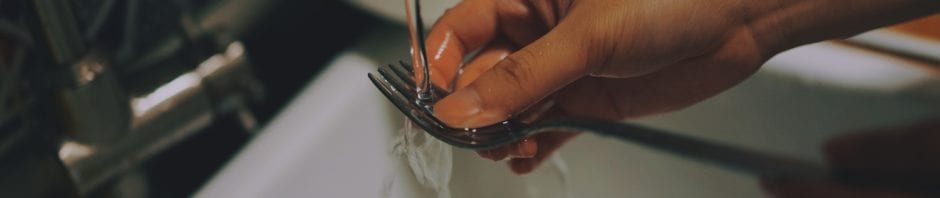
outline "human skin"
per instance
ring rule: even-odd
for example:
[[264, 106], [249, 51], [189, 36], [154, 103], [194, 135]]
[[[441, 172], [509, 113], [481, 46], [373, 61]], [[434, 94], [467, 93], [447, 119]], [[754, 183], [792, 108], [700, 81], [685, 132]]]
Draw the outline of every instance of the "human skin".
[[[940, 2], [920, 0], [771, 0], [764, 1], [728, 0], [703, 1], [680, 0], [465, 0], [446, 12], [435, 24], [428, 35], [427, 47], [432, 83], [455, 90], [434, 106], [436, 116], [450, 126], [459, 128], [487, 126], [512, 117], [530, 121], [563, 116], [593, 117], [614, 120], [622, 120], [682, 109], [726, 90], [753, 74], [764, 62], [779, 52], [801, 45], [834, 38], [844, 37], [879, 27], [912, 19], [937, 12]], [[510, 168], [517, 173], [528, 173], [560, 146], [576, 134], [571, 132], [555, 132], [536, 135], [510, 146], [479, 152], [483, 157], [495, 160], [511, 157]], [[462, 61], [477, 49], [479, 54], [466, 62]]]

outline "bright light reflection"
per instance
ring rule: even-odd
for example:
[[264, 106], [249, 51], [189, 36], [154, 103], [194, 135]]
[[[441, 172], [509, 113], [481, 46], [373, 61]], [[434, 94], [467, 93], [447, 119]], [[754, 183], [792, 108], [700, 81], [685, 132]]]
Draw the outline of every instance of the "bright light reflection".
[[191, 87], [199, 86], [201, 80], [200, 76], [191, 72], [180, 76], [168, 83], [158, 88], [153, 92], [145, 96], [132, 99], [131, 102], [133, 112], [135, 116], [140, 116], [150, 111], [155, 107]]
[[239, 42], [234, 42], [229, 45], [224, 53], [214, 55], [199, 64], [195, 71], [204, 76], [208, 76], [232, 61], [242, 56], [244, 52], [244, 46]]
[[220, 55], [214, 55], [212, 56], [201, 63], [199, 65], [196, 69], [196, 71], [200, 74], [204, 76], [206, 76], [213, 73], [224, 65], [230, 61], [227, 57]]
[[73, 163], [78, 160], [85, 158], [95, 153], [95, 148], [91, 146], [79, 143], [72, 141], [65, 141], [58, 153], [60, 158], [65, 164], [69, 165]]
[[233, 59], [242, 56], [244, 52], [244, 46], [239, 42], [230, 43], [225, 52], [225, 56], [231, 59]]

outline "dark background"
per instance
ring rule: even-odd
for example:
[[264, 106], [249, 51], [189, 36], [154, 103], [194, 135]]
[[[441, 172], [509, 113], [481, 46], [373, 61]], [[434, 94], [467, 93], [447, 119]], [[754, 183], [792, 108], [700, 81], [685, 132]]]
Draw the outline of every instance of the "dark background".
[[[378, 23], [379, 19], [340, 1], [322, 1], [294, 0], [278, 3], [266, 17], [242, 39], [257, 76], [265, 87], [265, 98], [252, 108], [262, 127], [267, 122], [314, 76], [339, 52], [348, 46], [372, 25]], [[188, 197], [197, 190], [236, 153], [250, 139], [251, 133], [243, 130], [237, 123], [233, 115], [216, 120], [214, 124], [170, 149], [154, 157], [142, 166], [151, 197]], [[101, 192], [94, 193], [91, 197], [106, 196], [113, 193], [103, 187]]]

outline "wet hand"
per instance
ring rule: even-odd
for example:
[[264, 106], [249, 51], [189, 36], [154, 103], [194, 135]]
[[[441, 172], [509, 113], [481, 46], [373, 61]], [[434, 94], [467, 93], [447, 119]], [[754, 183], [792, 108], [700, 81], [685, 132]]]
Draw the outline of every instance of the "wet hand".
[[[446, 12], [432, 28], [427, 41], [432, 82], [439, 86], [452, 88], [455, 92], [435, 105], [435, 115], [452, 127], [462, 128], [486, 126], [512, 117], [532, 121], [564, 116], [592, 117], [618, 120], [680, 109], [712, 96], [736, 84], [754, 72], [768, 57], [756, 38], [751, 34], [743, 8], [737, 1], [704, 1], [684, 0], [668, 1], [538, 0], [524, 1], [466, 0]], [[513, 158], [509, 164], [516, 173], [528, 173], [575, 133], [557, 132], [536, 135], [513, 145], [479, 153], [484, 157], [492, 159]], [[478, 54], [465, 62], [465, 58], [478, 49]]]

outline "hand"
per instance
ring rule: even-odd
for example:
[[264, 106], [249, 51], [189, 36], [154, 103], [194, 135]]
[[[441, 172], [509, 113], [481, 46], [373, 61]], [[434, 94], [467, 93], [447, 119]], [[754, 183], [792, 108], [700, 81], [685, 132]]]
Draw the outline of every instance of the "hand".
[[940, 134], [940, 120], [935, 120], [907, 127], [891, 128], [846, 135], [830, 140], [826, 145], [824, 150], [831, 168], [839, 172], [854, 175], [862, 175], [879, 185], [867, 185], [863, 187], [842, 184], [834, 182], [816, 181], [792, 181], [784, 182], [765, 179], [762, 183], [766, 191], [775, 197], [811, 198], [816, 197], [836, 198], [840, 197], [865, 198], [888, 197], [924, 197], [923, 192], [912, 192], [904, 190], [910, 187], [916, 186], [936, 189], [940, 188]]
[[[705, 1], [685, 0], [465, 0], [444, 14], [428, 34], [427, 47], [432, 83], [456, 90], [435, 105], [435, 115], [451, 127], [470, 128], [489, 125], [512, 117], [532, 121], [562, 116], [590, 117], [619, 120], [681, 109], [712, 96], [738, 83], [758, 69], [761, 64], [776, 53], [798, 45], [851, 34], [929, 14], [940, 10], [940, 2], [915, 0], [847, 2], [843, 0], [751, 1], [727, 0]], [[516, 173], [527, 173], [574, 134], [558, 132], [537, 135], [507, 147], [481, 152], [481, 156], [493, 159], [516, 157], [509, 163]], [[465, 64], [463, 59], [476, 50], [481, 50]]]
[[[584, 116], [617, 120], [679, 109], [688, 106], [729, 88], [754, 72], [768, 58], [748, 28], [742, 8], [736, 1], [655, 0], [639, 1], [608, 1], [596, 0], [522, 1], [467, 0], [450, 9], [433, 27], [428, 37], [429, 64], [432, 68], [432, 81], [442, 87], [453, 87], [456, 91], [435, 105], [436, 115], [450, 126], [461, 128], [486, 126], [514, 116], [530, 121], [561, 116]], [[558, 132], [537, 135], [512, 146], [481, 152], [482, 156], [492, 159], [501, 159], [507, 156], [520, 158], [509, 162], [516, 173], [527, 173], [573, 134]], [[478, 55], [465, 64], [461, 62], [467, 54], [481, 48]]]

